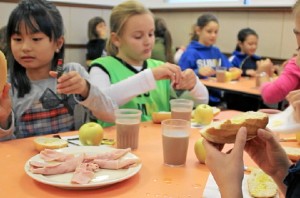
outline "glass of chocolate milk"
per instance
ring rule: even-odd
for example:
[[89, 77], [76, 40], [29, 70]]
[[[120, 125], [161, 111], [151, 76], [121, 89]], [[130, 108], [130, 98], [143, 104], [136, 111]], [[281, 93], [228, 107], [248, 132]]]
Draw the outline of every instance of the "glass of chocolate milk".
[[225, 67], [216, 67], [216, 81], [219, 82], [226, 82], [226, 72], [227, 68]]
[[194, 103], [192, 100], [184, 99], [172, 99], [171, 101], [170, 99], [171, 111], [171, 118], [174, 119], [181, 119], [185, 120], [190, 121]]
[[189, 140], [190, 122], [185, 120], [179, 119], [167, 119], [169, 120], [164, 120], [161, 125], [162, 127], [162, 138], [163, 152], [164, 164], [168, 165], [169, 166], [181, 166], [185, 165], [188, 148]]
[[130, 148], [133, 150], [138, 148], [139, 136], [139, 131], [141, 116], [141, 111], [136, 109], [119, 109], [115, 111], [116, 121], [115, 120], [116, 125], [117, 143], [117, 148], [125, 149], [126, 148]]

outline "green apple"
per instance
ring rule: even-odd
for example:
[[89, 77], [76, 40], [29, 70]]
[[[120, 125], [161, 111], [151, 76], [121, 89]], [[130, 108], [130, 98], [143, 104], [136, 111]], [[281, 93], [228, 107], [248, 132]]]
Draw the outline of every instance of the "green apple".
[[210, 106], [206, 104], [199, 104], [196, 108], [194, 114], [194, 118], [195, 122], [199, 123], [200, 124], [207, 125], [211, 123], [213, 119], [214, 115], [213, 112], [213, 108]]
[[206, 152], [204, 147], [202, 143], [203, 141], [203, 137], [199, 138], [196, 142], [194, 146], [194, 151], [196, 155], [196, 156], [200, 163], [205, 164]]
[[103, 138], [103, 129], [101, 125], [95, 122], [89, 122], [82, 125], [79, 130], [79, 139], [82, 145], [89, 146], [99, 146]]

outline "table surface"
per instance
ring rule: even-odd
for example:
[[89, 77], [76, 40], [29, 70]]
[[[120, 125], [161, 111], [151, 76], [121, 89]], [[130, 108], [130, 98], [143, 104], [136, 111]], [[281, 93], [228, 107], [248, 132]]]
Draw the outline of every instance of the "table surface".
[[215, 78], [200, 79], [201, 82], [206, 86], [210, 88], [213, 88], [230, 91], [252, 95], [258, 97], [262, 96], [261, 95], [259, 88], [256, 87], [256, 81], [254, 77], [250, 78], [251, 77], [241, 77], [240, 79], [236, 81], [224, 82], [217, 82]]
[[[200, 136], [199, 129], [194, 128], [191, 132], [186, 165], [182, 167], [170, 167], [163, 164], [163, 158], [161, 132], [161, 125], [150, 122], [141, 123], [140, 134], [139, 148], [131, 152], [140, 157], [142, 164], [142, 168], [136, 175], [124, 181], [102, 188], [90, 190], [70, 190], [62, 189], [37, 182], [27, 175], [24, 170], [24, 166], [27, 160], [38, 153], [34, 150], [33, 141], [34, 137], [9, 141], [5, 142], [0, 142], [0, 168], [0, 197], [29, 197], [86, 197], [94, 196], [105, 197], [168, 197], [182, 197], [186, 198], [201, 197], [203, 193], [209, 173], [208, 168], [204, 165], [199, 163], [194, 153], [194, 145]], [[231, 117], [240, 112], [236, 111], [222, 111], [214, 119], [223, 119]], [[115, 138], [115, 127], [105, 128], [104, 138]], [[250, 159], [248, 155], [244, 155], [245, 165], [250, 166], [255, 166], [254, 162]], [[71, 132], [61, 133], [62, 136], [73, 135], [77, 134], [77, 131]], [[284, 145], [298, 147], [299, 145], [295, 142], [284, 143]], [[231, 145], [226, 145], [225, 149], [229, 149]]]

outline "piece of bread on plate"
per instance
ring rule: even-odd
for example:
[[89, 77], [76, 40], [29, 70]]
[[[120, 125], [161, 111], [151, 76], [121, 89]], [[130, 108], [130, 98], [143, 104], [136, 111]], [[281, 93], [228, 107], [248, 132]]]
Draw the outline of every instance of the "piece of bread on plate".
[[57, 138], [49, 137], [38, 137], [34, 139], [34, 146], [36, 150], [40, 152], [41, 151], [45, 149], [56, 149], [63, 148], [68, 146], [68, 142], [66, 140]]
[[290, 160], [295, 162], [299, 160], [300, 160], [300, 148], [292, 147], [283, 147], [283, 148], [285, 151], [287, 155]]
[[272, 178], [261, 170], [257, 168], [252, 170], [247, 180], [248, 188], [250, 195], [255, 198], [268, 198], [275, 197], [277, 193], [278, 189], [277, 185], [276, 184]]
[[262, 112], [260, 112], [249, 111], [237, 115], [233, 117], [230, 119], [214, 122], [200, 130], [202, 136], [211, 142], [223, 144], [226, 143], [234, 143], [238, 130], [243, 126], [247, 128], [247, 139], [249, 139], [254, 138], [257, 134], [257, 130], [260, 128], [265, 128], [268, 123], [268, 115]]

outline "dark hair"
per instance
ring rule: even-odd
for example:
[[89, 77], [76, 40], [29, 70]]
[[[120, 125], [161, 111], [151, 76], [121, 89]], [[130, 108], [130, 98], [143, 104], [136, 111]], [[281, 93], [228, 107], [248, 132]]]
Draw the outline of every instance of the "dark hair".
[[205, 13], [207, 14], [204, 14], [199, 17], [198, 16], [197, 23], [195, 24], [201, 28], [205, 27], [208, 23], [213, 21], [217, 23], [218, 24], [219, 24], [218, 20], [216, 16], [210, 13]]
[[[253, 29], [249, 28], [243, 28], [245, 29], [241, 29], [238, 33], [237, 37], [238, 41], [242, 43], [246, 40], [248, 36], [253, 35], [257, 37], [258, 39], [258, 35]], [[241, 49], [239, 45], [237, 43], [236, 49], [234, 50], [238, 51], [241, 51]]]
[[90, 19], [88, 23], [88, 34], [89, 40], [97, 39], [99, 36], [96, 30], [96, 26], [100, 23], [105, 23], [104, 19], [100, 17], [95, 17], [91, 19]]
[[5, 57], [7, 53], [7, 45], [6, 32], [6, 28], [7, 30], [6, 26], [3, 26], [0, 30], [0, 50], [4, 53]]
[[174, 59], [172, 49], [172, 38], [170, 33], [165, 22], [162, 18], [155, 18], [155, 37], [160, 37], [164, 39], [165, 52], [166, 60], [167, 61], [173, 63], [174, 61]]
[[[18, 90], [18, 97], [22, 97], [26, 94], [30, 92], [31, 88], [30, 80], [28, 78], [26, 74], [26, 69], [15, 60], [12, 54], [11, 47], [11, 36], [16, 33], [19, 33], [20, 25], [23, 21], [28, 31], [33, 32], [41, 32], [49, 37], [50, 41], [59, 39], [64, 34], [64, 30], [63, 21], [60, 13], [56, 7], [51, 3], [45, 0], [22, 0], [18, 5], [11, 13], [8, 22], [7, 26], [8, 56], [8, 62], [10, 66], [11, 80], [12, 85]], [[57, 62], [59, 58], [63, 58], [64, 54], [64, 43], [59, 52], [55, 53], [52, 61], [51, 70], [56, 70]]]

